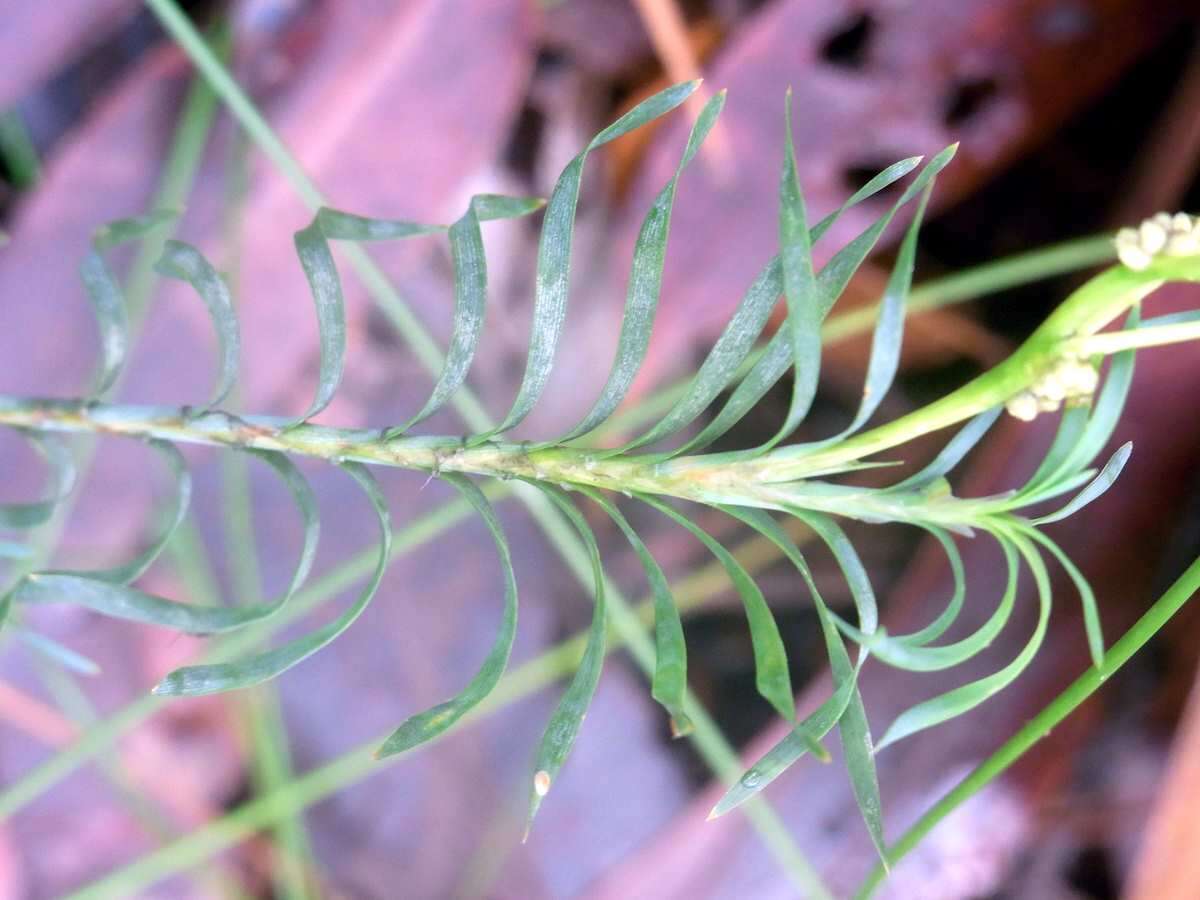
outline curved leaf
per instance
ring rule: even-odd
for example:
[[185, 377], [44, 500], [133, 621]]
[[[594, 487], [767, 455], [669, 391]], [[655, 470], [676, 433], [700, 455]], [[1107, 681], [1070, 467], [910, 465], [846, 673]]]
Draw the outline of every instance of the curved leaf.
[[[918, 704], [900, 714], [887, 730], [877, 746], [877, 751], [906, 737], [966, 713], [1007, 686], [1021, 674], [1033, 658], [1044, 639], [1051, 606], [1050, 584], [1044, 563], [1027, 539], [1018, 534], [1005, 534], [1013, 542], [1031, 569], [1039, 595], [1039, 614], [1033, 635], [1016, 657], [1007, 665], [997, 672]], [[1014, 571], [1009, 578], [1016, 578]]]
[[959, 665], [988, 647], [1010, 618], [1016, 595], [1018, 563], [1015, 551], [1010, 543], [1001, 541], [1000, 545], [1005, 555], [1006, 565], [1009, 574], [1006, 589], [996, 610], [976, 631], [960, 640], [943, 646], [923, 646], [903, 638], [888, 635], [881, 629], [874, 634], [867, 645], [870, 653], [888, 665], [908, 671], [920, 672], [939, 671]]
[[[25, 503], [0, 504], [0, 527], [18, 529], [29, 529], [45, 523], [53, 516], [55, 508], [73, 489], [76, 478], [76, 466], [70, 448], [56, 436], [47, 433], [17, 428], [17, 432], [28, 439], [47, 463], [49, 484], [43, 500]], [[8, 552], [0, 555], [15, 555]]]
[[842, 571], [852, 594], [859, 621], [858, 627], [864, 635], [869, 636], [875, 632], [878, 626], [878, 611], [876, 599], [867, 573], [859, 556], [843, 530], [831, 517], [823, 513], [799, 509], [788, 510], [819, 535], [829, 548]]
[[191, 245], [177, 240], [169, 240], [164, 243], [163, 253], [154, 268], [159, 274], [188, 282], [200, 296], [206, 306], [218, 339], [219, 357], [217, 383], [206, 406], [197, 411], [197, 415], [221, 404], [233, 388], [238, 374], [240, 348], [240, 333], [231, 295], [225, 281], [198, 249]]
[[1098, 475], [1064, 506], [1056, 512], [1032, 519], [1034, 525], [1043, 525], [1059, 521], [1068, 517], [1103, 495], [1119, 476], [1132, 453], [1132, 442], [1126, 442], [1112, 455]]
[[716, 121], [725, 102], [725, 91], [721, 91], [708, 101], [693, 125], [686, 148], [673, 176], [658, 195], [643, 221], [635, 244], [624, 313], [614, 362], [605, 385], [592, 409], [579, 424], [558, 441], [565, 442], [590, 432], [609, 418], [627, 394], [644, 359], [648, 348], [659, 299], [672, 212], [678, 181], [684, 170], [694, 157]]
[[459, 695], [405, 720], [388, 738], [375, 755], [380, 758], [404, 752], [428, 741], [450, 728], [464, 715], [491, 693], [503, 674], [510, 656], [516, 633], [518, 607], [516, 582], [508, 542], [491, 504], [475, 484], [464, 476], [456, 473], [445, 473], [440, 477], [455, 488], [480, 515], [492, 535], [500, 559], [505, 585], [504, 609], [500, 627], [492, 647], [477, 673]]
[[1003, 411], [1003, 407], [996, 406], [974, 417], [954, 435], [930, 463], [914, 474], [890, 487], [889, 490], [904, 491], [915, 491], [922, 490], [945, 476], [957, 466], [982, 438], [998, 418]]
[[381, 582], [390, 558], [392, 535], [387, 503], [373, 475], [362, 464], [349, 461], [338, 464], [363, 489], [375, 511], [380, 529], [380, 549], [375, 569], [355, 602], [340, 616], [326, 625], [283, 645], [238, 661], [187, 666], [170, 673], [152, 689], [156, 695], [191, 696], [221, 692], [255, 685], [273, 678], [302, 661], [334, 640], [356, 620], [373, 598]]
[[1063, 568], [1079, 593], [1084, 620], [1085, 632], [1093, 664], [1098, 670], [1103, 666], [1105, 654], [1103, 637], [1098, 606], [1094, 592], [1090, 584], [1078, 568], [1056, 543], [1035, 528], [1026, 528], [1023, 532], [1049, 550]]
[[670, 718], [672, 735], [677, 738], [692, 731], [694, 726], [684, 710], [686, 689], [686, 647], [681, 619], [666, 576], [640, 537], [617, 507], [598, 491], [583, 486], [580, 491], [603, 509], [615, 523], [630, 543], [641, 563], [651, 590], [653, 601], [656, 657], [652, 683], [652, 695], [666, 710]]
[[332, 399], [342, 377], [346, 345], [346, 330], [343, 294], [340, 279], [328, 240], [338, 240], [359, 242], [408, 238], [437, 233], [446, 230], [441, 226], [427, 225], [401, 220], [370, 219], [322, 206], [309, 225], [294, 235], [294, 245], [314, 301], [318, 327], [320, 357], [317, 388], [311, 406], [292, 423], [300, 424], [323, 410]]
[[[79, 674], [90, 677], [101, 673], [101, 667], [93, 660], [46, 636], [25, 628], [18, 628], [16, 634], [19, 639], [36, 652], [54, 664]], [[0, 624], [4, 616], [0, 612]]]
[[96, 382], [92, 390], [92, 397], [99, 397], [113, 386], [123, 365], [128, 349], [128, 317], [124, 295], [120, 285], [105, 262], [103, 253], [121, 244], [141, 238], [157, 227], [176, 217], [175, 211], [161, 210], [143, 216], [117, 220], [102, 227], [95, 232], [91, 246], [80, 266], [80, 275], [94, 312], [99, 330], [101, 355]]
[[605, 580], [599, 550], [591, 530], [575, 506], [561, 489], [543, 483], [531, 482], [556, 505], [576, 530], [586, 546], [593, 570], [595, 602], [585, 650], [579, 666], [554, 711], [543, 734], [535, 765], [535, 773], [530, 797], [525, 837], [527, 837], [542, 800], [553, 784], [572, 748], [597, 686], [603, 665], [607, 635], [607, 613], [605, 595]]
[[186, 461], [178, 449], [169, 442], [152, 438], [145, 443], [163, 457], [170, 470], [173, 487], [170, 504], [165, 515], [166, 524], [162, 531], [149, 547], [126, 564], [102, 570], [83, 572], [45, 572], [38, 575], [68, 574], [87, 577], [117, 585], [126, 585], [140, 577], [153, 563], [161, 553], [187, 513], [190, 503], [192, 484]]
[[[886, 862], [886, 846], [884, 838], [881, 803], [870, 728], [857, 684], [857, 673], [834, 626], [834, 617], [822, 599], [808, 566], [795, 543], [770, 515], [760, 510], [735, 507], [721, 507], [727, 512], [743, 521], [776, 544], [802, 575], [813, 598], [826, 642], [835, 689], [826, 709], [822, 706], [814, 716], [823, 712], [827, 717], [841, 705], [837, 720], [851, 787], [868, 833], [881, 859]], [[815, 728], [805, 729], [803, 722], [800, 728], [779, 745], [743, 776], [722, 802], [741, 803], [800, 757], [797, 749], [812, 740]], [[826, 718], [814, 723], [817, 728], [825, 727]], [[845, 704], [839, 700], [845, 691]]]
[[670, 87], [645, 100], [602, 131], [569, 163], [560, 176], [547, 204], [539, 245], [532, 328], [524, 375], [512, 408], [497, 427], [473, 439], [476, 444], [513, 428], [525, 419], [540, 397], [548, 380], [566, 314], [569, 286], [572, 242], [576, 210], [584, 164], [591, 151], [667, 113], [685, 101], [699, 85], [698, 80]]
[[106, 615], [174, 629], [194, 634], [210, 634], [230, 631], [269, 617], [280, 610], [308, 577], [315, 554], [320, 529], [315, 498], [307, 482], [291, 460], [277, 452], [252, 449], [244, 451], [267, 463], [283, 479], [304, 519], [304, 540], [301, 554], [289, 585], [281, 595], [269, 603], [234, 607], [201, 606], [172, 600], [149, 594], [128, 586], [130, 582], [141, 576], [161, 553], [185, 514], [190, 493], [190, 482], [182, 456], [168, 442], [154, 441], [153, 445], [167, 458], [175, 474], [176, 492], [167, 527], [148, 549], [127, 564], [109, 569], [89, 572], [52, 571], [32, 573], [16, 587], [16, 601], [24, 603], [72, 602]]
[[929, 643], [937, 639], [946, 632], [956, 620], [965, 600], [966, 580], [962, 559], [950, 535], [943, 529], [928, 525], [922, 525], [941, 545], [950, 567], [954, 586], [950, 600], [941, 614], [927, 626], [907, 635], [895, 636], [892, 640], [903, 642], [910, 645], [919, 646]]
[[749, 627], [755, 662], [757, 691], [782, 716], [790, 722], [795, 720], [795, 703], [785, 649], [773, 614], [753, 578], [728, 550], [688, 518], [657, 498], [650, 495], [638, 495], [638, 498], [682, 526], [702, 542], [724, 568], [743, 603]]
[[471, 201], [465, 214], [449, 228], [449, 240], [454, 271], [455, 304], [451, 340], [442, 371], [428, 399], [419, 412], [390, 434], [403, 433], [441, 409], [464, 383], [474, 358], [485, 321], [487, 293], [487, 263], [480, 225], [482, 220], [521, 217], [543, 207], [544, 203], [540, 199], [503, 197], [496, 195], [477, 195]]

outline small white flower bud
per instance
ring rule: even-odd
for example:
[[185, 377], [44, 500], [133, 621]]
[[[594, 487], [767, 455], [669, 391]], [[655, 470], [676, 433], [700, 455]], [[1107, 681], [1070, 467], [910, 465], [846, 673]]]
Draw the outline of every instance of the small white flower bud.
[[1150, 265], [1151, 257], [1140, 245], [1138, 231], [1131, 228], [1124, 228], [1117, 232], [1115, 240], [1115, 246], [1119, 260], [1128, 268], [1135, 271], [1142, 271]]
[[1139, 235], [1139, 242], [1142, 250], [1151, 256], [1155, 255], [1165, 247], [1168, 236], [1168, 230], [1156, 221], [1152, 220], [1147, 220], [1142, 222], [1138, 229]]
[[1006, 404], [1006, 409], [1011, 416], [1023, 421], [1032, 421], [1039, 413], [1039, 404], [1037, 399], [1030, 391], [1022, 391], [1008, 400]]

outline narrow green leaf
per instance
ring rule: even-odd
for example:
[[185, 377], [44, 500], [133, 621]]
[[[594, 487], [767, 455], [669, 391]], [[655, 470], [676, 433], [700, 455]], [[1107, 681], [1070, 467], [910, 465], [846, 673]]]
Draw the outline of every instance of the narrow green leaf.
[[328, 240], [360, 242], [411, 238], [446, 231], [443, 226], [422, 224], [404, 220], [390, 220], [367, 218], [322, 206], [309, 225], [294, 235], [294, 244], [314, 301], [318, 327], [320, 358], [317, 389], [310, 407], [292, 423], [299, 424], [323, 410], [332, 399], [343, 374], [346, 345], [346, 330], [343, 293], [340, 279]]
[[669, 436], [690, 425], [733, 380], [767, 324], [782, 287], [782, 270], [778, 255], [766, 265], [747, 290], [734, 313], [689, 384], [686, 393], [676, 402], [667, 415], [646, 433], [614, 451], [610, 455], [626, 453]]
[[768, 449], [793, 432], [807, 415], [816, 391], [820, 368], [821, 340], [820, 329], [824, 313], [813, 263], [805, 205], [798, 177], [791, 118], [792, 96], [788, 89], [785, 106], [785, 159], [780, 189], [779, 236], [783, 286], [788, 315], [782, 328], [789, 332], [791, 363], [794, 373], [792, 394], [784, 425], [763, 449]]
[[[724, 814], [754, 796], [804, 755], [817, 749], [822, 755], [826, 753], [818, 742], [839, 722], [850, 729], [850, 737], [843, 733], [843, 744], [847, 749], [847, 766], [851, 767], [850, 754], [863, 750], [861, 735], [866, 719], [847, 725], [847, 717], [856, 718], [863, 714], [857, 686], [857, 672], [833, 623], [833, 618], [820, 594], [807, 564], [795, 543], [770, 515], [761, 510], [723, 505], [723, 510], [744, 522], [774, 543], [800, 572], [810, 591], [826, 643], [834, 684], [834, 692], [825, 702], [754, 764], [724, 796], [710, 813], [710, 818]], [[864, 816], [873, 815], [878, 818], [879, 803], [869, 801], [863, 808]], [[860, 771], [864, 761], [857, 758], [853, 763]], [[878, 829], [872, 822], [867, 826], [873, 835]]]
[[684, 709], [687, 688], [686, 673], [686, 647], [681, 619], [666, 576], [640, 537], [617, 507], [598, 491], [582, 486], [579, 490], [591, 499], [609, 515], [628, 540], [640, 561], [650, 586], [653, 599], [656, 659], [652, 682], [652, 697], [664, 707], [670, 717], [672, 737], [680, 737], [692, 731], [693, 726]]
[[886, 634], [883, 629], [878, 630], [869, 641], [868, 648], [871, 654], [885, 663], [899, 669], [917, 672], [939, 671], [959, 665], [988, 647], [1010, 618], [1016, 595], [1018, 563], [1015, 551], [1009, 542], [1000, 541], [1000, 545], [1005, 555], [1008, 578], [1006, 589], [995, 611], [976, 631], [960, 640], [943, 646], [922, 646], [910, 640]]
[[[856, 673], [833, 624], [833, 617], [820, 595], [810, 570], [794, 543], [769, 515], [760, 511], [729, 507], [722, 507], [753, 527], [777, 545], [801, 573], [813, 597], [826, 640], [835, 687], [835, 697], [841, 688], [849, 686], [849, 694], [844, 708], [837, 721], [851, 787], [868, 833], [881, 859], [886, 862], [886, 846], [884, 838], [881, 803], [870, 730], [860, 692], [857, 688]], [[828, 523], [822, 523], [814, 529], [827, 542], [832, 534], [838, 549], [834, 551], [840, 564], [848, 552], [840, 544], [850, 545], [843, 535], [839, 538], [827, 528]], [[782, 753], [772, 761], [778, 766], [787, 756]], [[857, 563], [857, 556], [850, 546], [849, 555]], [[852, 591], [856, 593], [863, 588], [852, 583]], [[801, 744], [807, 733], [802, 731], [800, 737]], [[870, 595], [870, 585], [867, 581], [866, 592]], [[738, 783], [744, 785], [746, 776]]]
[[146, 443], [164, 459], [170, 471], [172, 486], [171, 499], [164, 516], [165, 524], [162, 531], [146, 549], [126, 564], [102, 570], [83, 572], [54, 572], [38, 573], [46, 575], [65, 574], [84, 576], [116, 585], [127, 585], [141, 576], [153, 563], [161, 553], [185, 516], [189, 507], [192, 489], [192, 483], [185, 459], [176, 447], [169, 442], [151, 438]]
[[756, 795], [810, 751], [810, 745], [817, 742], [832, 730], [845, 713], [855, 691], [856, 683], [852, 678], [842, 682], [829, 697], [809, 716], [792, 729], [772, 748], [755, 762], [722, 797], [709, 814], [710, 819], [719, 817], [738, 807]]
[[340, 616], [326, 625], [283, 645], [238, 661], [183, 667], [168, 674], [152, 691], [157, 695], [190, 696], [228, 691], [258, 684], [277, 676], [335, 640], [359, 617], [376, 594], [390, 559], [392, 534], [387, 503], [373, 475], [362, 464], [348, 461], [339, 464], [365, 492], [376, 514], [380, 529], [380, 549], [375, 569], [355, 602]]
[[[1033, 635], [1016, 657], [1007, 665], [997, 672], [918, 704], [900, 714], [887, 730], [877, 746], [877, 751], [906, 737], [966, 713], [1006, 687], [1021, 674], [1036, 654], [1044, 638], [1051, 607], [1051, 594], [1049, 580], [1044, 563], [1034, 547], [1021, 535], [1010, 533], [997, 533], [997, 539], [1007, 539], [1013, 542], [1033, 573], [1039, 596], [1039, 614]], [[1010, 579], [1016, 578], [1016, 572], [1010, 572]]]
[[1126, 442], [1112, 455], [1098, 475], [1064, 506], [1056, 512], [1033, 519], [1033, 525], [1043, 525], [1059, 521], [1068, 517], [1103, 495], [1115, 481], [1127, 462], [1132, 452], [1132, 442]]
[[590, 528], [575, 506], [561, 489], [539, 482], [531, 482], [555, 504], [575, 528], [587, 549], [593, 570], [595, 602], [585, 650], [579, 666], [554, 711], [543, 734], [536, 760], [525, 834], [526, 840], [542, 800], [553, 785], [572, 748], [597, 686], [603, 665], [607, 635], [607, 616], [604, 575], [599, 550]]
[[403, 433], [441, 409], [464, 383], [473, 361], [485, 322], [487, 291], [487, 263], [480, 224], [481, 220], [523, 216], [542, 207], [542, 201], [528, 198], [503, 197], [498, 195], [480, 195], [473, 198], [463, 216], [449, 227], [449, 240], [454, 271], [455, 304], [451, 340], [442, 371], [428, 399], [419, 412], [392, 433]]
[[[790, 328], [785, 323], [769, 341], [762, 355], [738, 386], [717, 415], [698, 435], [674, 453], [693, 452], [707, 446], [727, 432], [778, 382], [793, 364], [793, 347]], [[931, 160], [901, 197], [891, 211], [838, 251], [816, 275], [823, 319], [900, 208], [923, 190], [953, 156], [954, 147], [950, 147]], [[893, 183], [913, 169], [920, 162], [920, 156], [897, 163], [880, 173], [836, 211], [816, 226], [811, 232], [810, 242], [814, 243], [845, 210]], [[760, 281], [773, 271], [775, 278], [774, 298], [782, 292], [782, 272], [777, 256], [760, 275]], [[750, 452], [757, 455], [765, 448], [759, 447]]]
[[155, 271], [162, 275], [188, 282], [200, 296], [206, 306], [218, 339], [219, 357], [217, 383], [207, 404], [199, 413], [220, 405], [226, 398], [236, 382], [239, 367], [240, 333], [231, 295], [225, 281], [198, 249], [191, 245], [177, 240], [167, 240], [162, 255], [155, 265]]
[[475, 484], [463, 475], [445, 472], [441, 478], [458, 490], [479, 514], [491, 533], [500, 559], [505, 587], [504, 609], [500, 627], [492, 647], [477, 673], [458, 695], [406, 720], [387, 739], [375, 755], [381, 758], [404, 752], [430, 740], [448, 729], [492, 692], [503, 674], [510, 656], [516, 633], [518, 608], [517, 587], [508, 542], [491, 504]]
[[966, 582], [963, 562], [951, 536], [944, 530], [935, 526], [920, 525], [939, 542], [945, 554], [952, 573], [953, 589], [950, 600], [941, 614], [927, 626], [909, 634], [895, 637], [893, 639], [912, 646], [921, 646], [939, 638], [951, 627], [956, 620], [965, 600]]
[[582, 421], [558, 442], [564, 442], [588, 433], [608, 419], [623, 400], [644, 360], [649, 343], [659, 299], [672, 213], [678, 181], [684, 170], [694, 157], [716, 121], [725, 102], [725, 92], [721, 91], [707, 102], [693, 126], [686, 148], [673, 176], [658, 195], [643, 221], [635, 245], [621, 330], [613, 366], [598, 400]]
[[[16, 633], [17, 637], [33, 650], [54, 664], [82, 675], [90, 677], [101, 673], [101, 667], [93, 660], [42, 634], [23, 628], [17, 628]], [[0, 613], [0, 624], [4, 616]]]
[[500, 425], [475, 439], [480, 442], [514, 427], [524, 420], [541, 396], [549, 377], [566, 314], [570, 278], [571, 250], [577, 203], [584, 164], [591, 151], [667, 113], [685, 101], [699, 85], [698, 80], [669, 87], [644, 101], [599, 133], [567, 166], [560, 176], [547, 204], [539, 245], [532, 329], [524, 376], [512, 407]]
[[962, 460], [978, 443], [1002, 413], [1004, 407], [998, 406], [977, 415], [961, 428], [929, 464], [916, 473], [892, 486], [891, 490], [918, 491], [943, 478], [959, 464]]
[[639, 495], [639, 499], [656, 509], [686, 529], [705, 545], [723, 567], [743, 603], [749, 628], [755, 662], [757, 691], [782, 716], [791, 723], [795, 721], [795, 703], [785, 649], [774, 617], [754, 579], [727, 549], [687, 517], [652, 495]]
[[860, 407], [849, 426], [831, 442], [854, 433], [870, 419], [890, 389], [898, 369], [904, 329], [905, 309], [912, 284], [918, 235], [933, 186], [931, 182], [921, 194], [917, 208], [903, 240], [883, 295], [872, 340], [872, 344]]
[[299, 560], [288, 587], [279, 597], [268, 603], [233, 607], [200, 606], [151, 595], [128, 586], [146, 570], [161, 553], [186, 512], [190, 490], [190, 482], [182, 456], [168, 442], [152, 441], [152, 445], [169, 461], [175, 477], [175, 496], [168, 517], [168, 526], [147, 550], [125, 565], [92, 572], [49, 571], [33, 573], [18, 583], [15, 600], [24, 603], [74, 603], [105, 615], [169, 628], [193, 634], [210, 634], [230, 631], [269, 617], [280, 610], [308, 577], [315, 556], [319, 527], [315, 498], [307, 482], [291, 460], [278, 452], [250, 449], [244, 451], [267, 463], [284, 481], [304, 518], [304, 541]]
[[1033, 496], [1049, 484], [1053, 484], [1053, 476], [1060, 473], [1060, 468], [1074, 450], [1082, 436], [1091, 414], [1090, 408], [1085, 406], [1071, 406], [1063, 410], [1053, 441], [1044, 458], [1026, 484], [1016, 492], [1018, 496]]
[[878, 627], [878, 612], [876, 599], [866, 570], [859, 556], [843, 530], [832, 518], [825, 514], [809, 510], [793, 509], [789, 511], [807, 525], [826, 543], [843, 573], [852, 594], [859, 621], [858, 627], [864, 635], [871, 636]]
[[114, 221], [98, 229], [93, 236], [92, 245], [81, 263], [80, 275], [93, 308], [99, 330], [101, 355], [97, 379], [92, 391], [92, 397], [98, 397], [106, 392], [115, 382], [123, 365], [128, 349], [128, 320], [125, 299], [120, 285], [102, 256], [106, 251], [126, 242], [142, 238], [152, 230], [175, 217], [176, 212], [163, 210], [143, 216]]
[[73, 490], [76, 477], [76, 466], [70, 449], [61, 439], [48, 433], [22, 429], [14, 429], [30, 441], [34, 448], [46, 461], [48, 468], [48, 484], [43, 500], [25, 503], [0, 504], [0, 527], [19, 529], [33, 528], [49, 520], [53, 514], [56, 506]]
[[98, 580], [92, 577], [61, 572], [31, 574], [21, 581], [15, 590], [15, 601], [25, 604], [69, 603], [87, 608], [104, 615], [158, 626], [191, 634], [213, 634], [229, 631], [265, 617], [263, 607], [215, 607], [191, 605], [148, 594], [125, 585]]
[[1104, 642], [1097, 601], [1093, 589], [1081, 571], [1055, 542], [1035, 528], [1023, 529], [1024, 533], [1048, 549], [1058, 561], [1075, 586], [1080, 597], [1086, 636], [1093, 665], [1098, 669], [1102, 668], [1105, 655]]

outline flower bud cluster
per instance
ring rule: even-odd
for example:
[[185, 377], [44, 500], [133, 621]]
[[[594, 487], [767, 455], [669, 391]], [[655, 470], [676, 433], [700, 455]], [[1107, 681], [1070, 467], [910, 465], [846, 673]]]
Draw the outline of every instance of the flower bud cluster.
[[1115, 243], [1118, 257], [1123, 264], [1132, 270], [1141, 271], [1148, 267], [1156, 256], [1187, 256], [1200, 254], [1200, 218], [1183, 213], [1170, 214], [1162, 212], [1142, 222], [1137, 228], [1123, 228], [1116, 234]]
[[1026, 421], [1034, 419], [1039, 413], [1056, 411], [1062, 404], [1077, 405], [1089, 402], [1099, 382], [1099, 371], [1087, 360], [1075, 357], [1063, 357], [1031, 387], [1010, 398], [1006, 405], [1007, 411], [1016, 418]]

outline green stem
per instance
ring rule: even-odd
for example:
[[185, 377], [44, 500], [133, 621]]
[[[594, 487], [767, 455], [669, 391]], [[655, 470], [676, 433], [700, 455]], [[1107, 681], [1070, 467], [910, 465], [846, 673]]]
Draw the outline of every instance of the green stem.
[[[806, 473], [858, 460], [965, 420], [1005, 402], [1046, 375], [1063, 356], [1074, 352], [1080, 340], [1088, 337], [1168, 281], [1200, 282], [1200, 256], [1156, 259], [1147, 269], [1135, 272], [1123, 266], [1112, 267], [1093, 278], [1070, 295], [1008, 359], [939, 400], [912, 413], [822, 450], [803, 446], [781, 448], [747, 465], [748, 474], [763, 481], [789, 481], [805, 477]], [[1190, 340], [1195, 335], [1180, 330], [1178, 340]]]
[[[1092, 695], [1162, 628], [1200, 588], [1200, 558], [1198, 558], [1128, 631], [1106, 652], [1103, 664], [1098, 668], [1090, 668], [1007, 741], [991, 756], [980, 764], [908, 830], [887, 852], [892, 868], [923, 839], [937, 824], [1002, 773]], [[886, 874], [881, 864], [872, 871], [856, 895], [860, 899], [869, 897], [882, 882]]]

